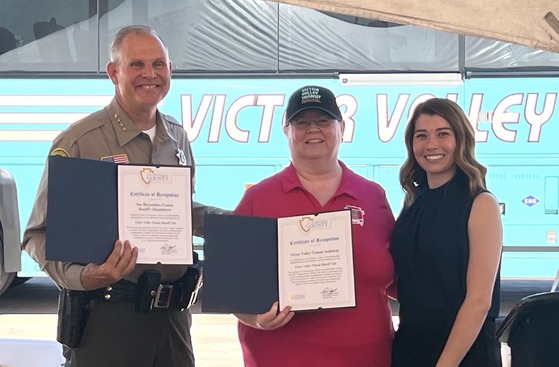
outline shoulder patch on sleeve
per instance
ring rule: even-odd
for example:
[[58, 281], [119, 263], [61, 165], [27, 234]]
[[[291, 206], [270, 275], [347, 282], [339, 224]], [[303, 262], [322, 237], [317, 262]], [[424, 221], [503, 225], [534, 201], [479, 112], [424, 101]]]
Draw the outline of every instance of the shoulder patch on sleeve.
[[58, 156], [67, 157], [71, 157], [70, 155], [65, 149], [61, 148], [56, 148], [51, 152], [51, 156]]

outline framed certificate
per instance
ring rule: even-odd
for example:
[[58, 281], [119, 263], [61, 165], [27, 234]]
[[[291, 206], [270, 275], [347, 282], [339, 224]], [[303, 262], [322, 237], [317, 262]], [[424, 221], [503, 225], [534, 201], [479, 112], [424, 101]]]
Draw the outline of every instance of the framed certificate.
[[103, 263], [111, 252], [117, 239], [127, 240], [139, 249], [138, 263], [151, 264], [193, 264], [192, 225], [192, 201], [191, 168], [186, 166], [118, 165], [111, 162], [54, 156], [48, 159], [48, 185], [46, 239], [46, 260], [80, 263]]
[[351, 212], [347, 210], [337, 211], [275, 219], [271, 218], [225, 215], [206, 215], [205, 223], [204, 266], [204, 290], [202, 294], [202, 311], [222, 313], [262, 313], [268, 311], [272, 303], [279, 300], [280, 308], [290, 305], [293, 311], [313, 310], [356, 306], [351, 223]]

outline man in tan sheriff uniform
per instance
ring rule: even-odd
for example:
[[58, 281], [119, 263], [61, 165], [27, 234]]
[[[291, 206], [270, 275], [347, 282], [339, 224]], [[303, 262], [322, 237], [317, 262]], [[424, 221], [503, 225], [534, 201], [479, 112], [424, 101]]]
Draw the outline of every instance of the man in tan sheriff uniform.
[[[173, 297], [180, 294], [177, 283], [187, 271], [188, 266], [172, 265], [136, 265], [138, 249], [127, 241], [116, 240], [113, 251], [104, 264], [83, 265], [45, 260], [45, 230], [47, 203], [47, 169], [45, 169], [23, 241], [23, 247], [60, 288], [74, 290], [91, 290], [92, 300], [87, 304], [90, 314], [78, 346], [65, 349], [69, 367], [116, 366], [122, 367], [195, 366], [190, 333], [191, 313], [174, 298], [168, 308], [154, 309], [143, 313], [136, 310], [139, 277], [147, 269], [160, 271], [161, 282], [176, 287]], [[143, 26], [128, 26], [117, 33], [111, 47], [111, 60], [107, 66], [107, 72], [115, 87], [115, 97], [108, 106], [73, 124], [55, 139], [50, 154], [71, 157], [112, 161], [118, 163], [176, 165], [194, 166], [190, 144], [185, 131], [174, 119], [159, 112], [156, 107], [169, 91], [172, 68], [167, 47], [153, 29]], [[203, 215], [209, 212], [220, 213], [225, 211], [193, 203], [193, 234], [203, 236]], [[182, 298], [190, 295], [182, 293]]]

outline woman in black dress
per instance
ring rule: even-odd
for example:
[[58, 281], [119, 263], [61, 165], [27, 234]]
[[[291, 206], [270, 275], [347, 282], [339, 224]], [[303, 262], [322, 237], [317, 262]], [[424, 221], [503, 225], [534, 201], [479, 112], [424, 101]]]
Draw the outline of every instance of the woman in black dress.
[[405, 131], [405, 140], [408, 156], [400, 171], [400, 181], [405, 193], [405, 204], [393, 232], [391, 245], [398, 281], [397, 290], [400, 307], [400, 321], [393, 347], [393, 367], [488, 367], [501, 366], [500, 344], [494, 335], [495, 327], [494, 322], [499, 312], [499, 270], [502, 246], [502, 228], [499, 205], [494, 196], [487, 191], [485, 184], [486, 168], [475, 160], [475, 132], [461, 108], [451, 100], [434, 98], [418, 105]]

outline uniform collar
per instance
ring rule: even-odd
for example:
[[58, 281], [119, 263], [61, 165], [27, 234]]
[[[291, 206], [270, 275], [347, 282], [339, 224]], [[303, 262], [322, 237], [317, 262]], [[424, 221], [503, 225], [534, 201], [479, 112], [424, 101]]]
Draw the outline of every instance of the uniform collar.
[[156, 132], [156, 137], [159, 136], [162, 141], [172, 140], [174, 142], [178, 144], [178, 139], [176, 135], [171, 128], [171, 125], [164, 114], [160, 114], [158, 110], [157, 115], [157, 122], [160, 124], [158, 125], [163, 127], [163, 129], [157, 129]]
[[[119, 145], [123, 146], [141, 134], [142, 132], [123, 110], [115, 98], [113, 98], [110, 104], [106, 108], [108, 112], [108, 116], [113, 126]], [[170, 139], [176, 142], [177, 140], [175, 136], [169, 128], [169, 124], [161, 115], [158, 110], [156, 113], [156, 134], [154, 142], [158, 139], [162, 141], [166, 141]], [[159, 125], [164, 128], [160, 130]]]
[[[334, 197], [341, 195], [348, 195], [354, 198], [357, 198], [357, 191], [356, 185], [351, 185], [351, 181], [350, 176], [352, 173], [342, 161], [338, 161], [342, 168], [342, 178], [339, 186], [334, 195]], [[282, 190], [286, 193], [292, 190], [299, 188], [304, 189], [303, 185], [302, 185], [295, 169], [292, 163], [285, 169], [285, 174], [281, 179]]]

